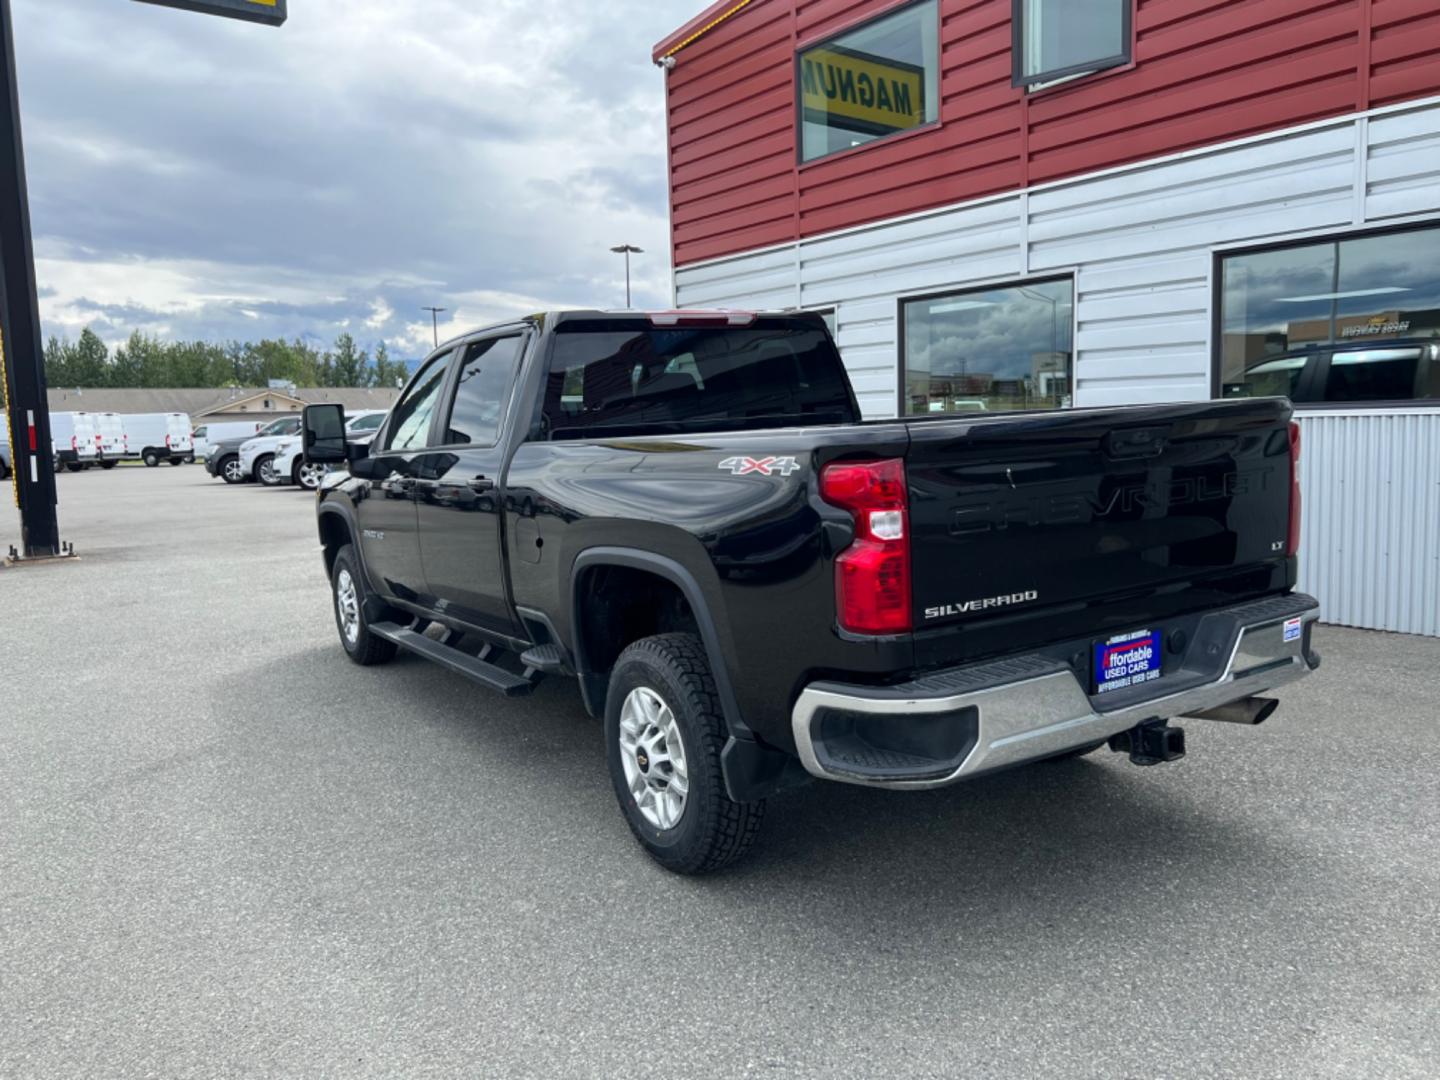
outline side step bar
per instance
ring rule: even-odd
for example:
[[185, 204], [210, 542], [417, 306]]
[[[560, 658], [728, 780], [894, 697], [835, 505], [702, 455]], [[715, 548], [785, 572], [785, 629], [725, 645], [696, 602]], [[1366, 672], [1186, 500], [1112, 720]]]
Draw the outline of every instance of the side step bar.
[[535, 687], [535, 683], [489, 662], [427, 637], [411, 629], [388, 622], [371, 623], [368, 630], [408, 651], [424, 657], [447, 669], [508, 696], [522, 696], [530, 693]]

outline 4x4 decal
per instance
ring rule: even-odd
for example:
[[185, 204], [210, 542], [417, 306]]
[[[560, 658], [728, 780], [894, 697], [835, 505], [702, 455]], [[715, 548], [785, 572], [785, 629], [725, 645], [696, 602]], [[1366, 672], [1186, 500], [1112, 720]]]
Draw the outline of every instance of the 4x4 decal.
[[799, 470], [801, 466], [794, 456], [756, 458], [735, 456], [721, 461], [718, 466], [721, 470], [728, 470], [734, 475], [741, 476], [753, 473], [769, 476], [776, 473], [786, 477]]

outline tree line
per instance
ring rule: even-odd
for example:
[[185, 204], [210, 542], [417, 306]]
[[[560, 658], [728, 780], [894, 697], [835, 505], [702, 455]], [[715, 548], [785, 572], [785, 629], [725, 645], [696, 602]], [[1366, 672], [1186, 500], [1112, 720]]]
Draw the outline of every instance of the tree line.
[[298, 339], [219, 344], [200, 341], [164, 341], [135, 332], [111, 353], [102, 340], [87, 327], [76, 342], [51, 335], [44, 350], [46, 381], [51, 388], [210, 388], [267, 386], [270, 380], [284, 380], [298, 387], [394, 387], [409, 376], [405, 361], [392, 359], [383, 341], [376, 348], [373, 356], [347, 333], [339, 334], [331, 348], [321, 350]]

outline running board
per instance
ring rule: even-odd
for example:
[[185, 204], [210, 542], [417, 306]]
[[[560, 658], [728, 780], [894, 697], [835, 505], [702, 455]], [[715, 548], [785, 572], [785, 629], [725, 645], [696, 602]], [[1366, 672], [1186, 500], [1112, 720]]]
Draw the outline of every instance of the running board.
[[535, 683], [479, 658], [431, 639], [411, 629], [388, 622], [377, 622], [369, 625], [370, 632], [395, 644], [401, 648], [421, 656], [471, 680], [508, 696], [520, 696], [528, 694], [534, 689]]

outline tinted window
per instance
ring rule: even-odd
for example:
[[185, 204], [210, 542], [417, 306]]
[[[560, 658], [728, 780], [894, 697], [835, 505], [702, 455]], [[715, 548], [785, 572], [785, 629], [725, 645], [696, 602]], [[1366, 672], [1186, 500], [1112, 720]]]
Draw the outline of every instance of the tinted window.
[[800, 100], [802, 161], [816, 158], [935, 121], [939, 112], [938, 19], [935, 0], [925, 0], [805, 50], [799, 56], [798, 89]]
[[434, 359], [423, 368], [413, 385], [397, 405], [392, 415], [393, 421], [387, 439], [387, 448], [397, 450], [420, 448], [426, 445], [432, 416], [444, 382], [449, 354]]
[[[1415, 347], [1343, 351], [1336, 352], [1331, 356], [1324, 392], [1325, 401], [1397, 401], [1422, 396], [1432, 381], [1431, 374], [1433, 347]], [[1426, 386], [1416, 387], [1423, 374]]]
[[645, 320], [602, 320], [561, 323], [555, 335], [545, 392], [544, 421], [548, 438], [559, 439], [641, 432], [685, 432], [851, 422], [858, 418], [840, 357], [828, 335], [810, 319], [769, 318], [745, 327], [655, 327]]
[[458, 378], [456, 394], [448, 424], [447, 444], [472, 444], [486, 446], [495, 444], [519, 363], [523, 338], [518, 335], [475, 342], [469, 345]]
[[971, 291], [904, 303], [904, 411], [913, 414], [1053, 408], [1070, 405], [1073, 343], [1073, 284], [1069, 279]]
[[1130, 20], [1131, 0], [1015, 0], [1016, 84], [1036, 84], [1065, 76], [1100, 70], [1128, 62], [1131, 42]]
[[377, 413], [358, 418], [350, 422], [348, 429], [351, 433], [370, 432], [377, 430], [385, 419], [386, 413]]

